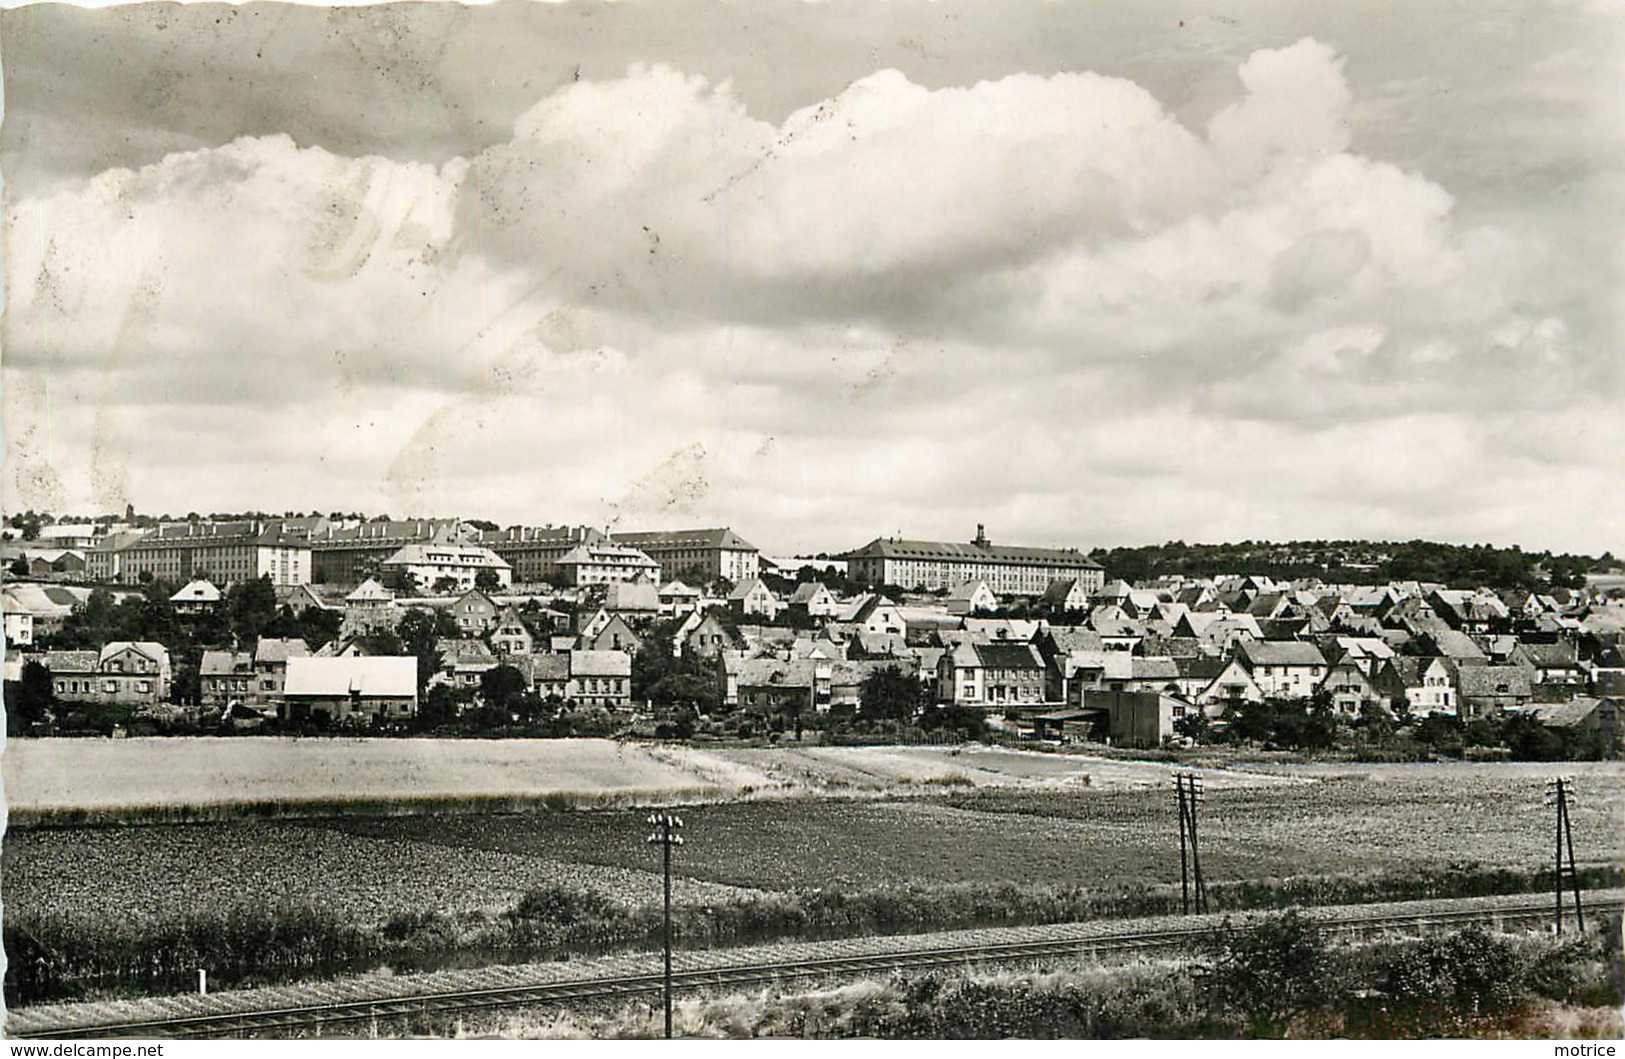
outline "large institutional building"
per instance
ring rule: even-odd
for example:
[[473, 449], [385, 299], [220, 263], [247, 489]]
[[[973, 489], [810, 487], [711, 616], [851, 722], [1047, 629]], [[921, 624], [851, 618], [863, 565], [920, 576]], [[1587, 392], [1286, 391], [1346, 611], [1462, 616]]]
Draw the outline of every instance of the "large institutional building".
[[599, 530], [586, 526], [517, 526], [481, 533], [476, 539], [478, 543], [492, 550], [511, 565], [514, 583], [533, 584], [548, 581], [560, 572], [559, 560], [581, 545], [596, 545], [606, 542], [605, 535]]
[[981, 525], [975, 538], [967, 543], [878, 538], [846, 555], [850, 577], [870, 585], [893, 585], [912, 590], [950, 590], [974, 580], [984, 580], [997, 595], [1035, 595], [1045, 593], [1056, 580], [1076, 579], [1090, 594], [1102, 588], [1104, 569], [1077, 549], [1050, 549], [992, 544]]
[[760, 576], [759, 550], [729, 528], [642, 532], [620, 532], [610, 535], [614, 542], [635, 547], [660, 564], [665, 576], [702, 584], [724, 578], [736, 585]]
[[180, 583], [204, 577], [222, 584], [268, 576], [274, 585], [299, 585], [312, 581], [312, 552], [309, 540], [291, 533], [279, 522], [248, 521], [168, 524], [153, 530], [118, 551], [116, 577], [124, 581], [135, 581], [143, 573]]

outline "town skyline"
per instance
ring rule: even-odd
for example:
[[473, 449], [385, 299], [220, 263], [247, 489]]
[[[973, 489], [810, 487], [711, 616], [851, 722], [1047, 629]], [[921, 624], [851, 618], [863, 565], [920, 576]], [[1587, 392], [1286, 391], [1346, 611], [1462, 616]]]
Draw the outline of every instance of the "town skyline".
[[5, 398], [8, 511], [210, 507], [461, 512], [511, 525], [543, 513], [594, 526], [738, 525], [790, 552], [892, 535], [959, 540], [984, 522], [995, 540], [1095, 548], [1162, 540], [1434, 540], [1596, 554], [1622, 551], [1621, 254], [1603, 218], [1621, 214], [1621, 17], [1606, 4], [1498, 2], [1468, 19], [1354, 3], [1329, 13], [1243, 3], [1221, 20], [1158, 3], [1115, 12], [1058, 5], [763, 3], [747, 13], [688, 0], [675, 4], [310, 9], [278, 5], [14, 9], [0, 15], [6, 50]]

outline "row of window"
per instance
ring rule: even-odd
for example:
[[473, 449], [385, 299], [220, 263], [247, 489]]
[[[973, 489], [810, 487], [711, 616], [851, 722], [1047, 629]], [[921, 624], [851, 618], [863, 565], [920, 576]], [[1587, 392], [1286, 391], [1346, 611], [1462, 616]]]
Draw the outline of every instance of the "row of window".
[[[93, 693], [96, 689], [96, 681], [89, 679], [80, 680], [72, 679], [59, 679], [54, 682], [57, 694]], [[101, 691], [107, 694], [116, 694], [119, 690], [119, 682], [114, 680], [102, 680]], [[133, 681], [137, 692], [150, 693], [152, 689], [150, 680]]]

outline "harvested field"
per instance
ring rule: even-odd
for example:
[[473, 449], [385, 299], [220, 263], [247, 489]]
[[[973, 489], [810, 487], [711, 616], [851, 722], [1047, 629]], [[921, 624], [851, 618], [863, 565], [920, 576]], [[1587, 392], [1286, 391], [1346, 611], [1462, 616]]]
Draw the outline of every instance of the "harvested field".
[[[244, 737], [240, 738], [32, 739], [9, 742], [1, 764], [13, 824], [54, 823], [158, 822], [397, 812], [496, 812], [546, 806], [600, 807], [809, 795], [914, 793], [947, 787], [1144, 787], [1165, 784], [1169, 766], [985, 747], [704, 749], [600, 740], [313, 739]], [[1299, 783], [1279, 775], [1214, 772], [1214, 785]]]

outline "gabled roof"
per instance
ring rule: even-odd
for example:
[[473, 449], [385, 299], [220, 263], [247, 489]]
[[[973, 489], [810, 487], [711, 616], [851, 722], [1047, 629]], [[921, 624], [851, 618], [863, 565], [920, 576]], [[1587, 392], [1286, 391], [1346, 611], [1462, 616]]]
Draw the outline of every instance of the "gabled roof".
[[979, 662], [984, 668], [1001, 669], [1043, 669], [1045, 664], [1042, 658], [1030, 643], [974, 643], [969, 645], [974, 651]]
[[984, 579], [972, 579], [959, 584], [946, 598], [950, 601], [969, 602], [978, 594], [993, 595], [991, 588]]
[[754, 593], [761, 591], [766, 591], [770, 597], [773, 593], [760, 578], [751, 578], [738, 583], [729, 594], [727, 598], [732, 602], [742, 602], [746, 600]]
[[912, 559], [966, 563], [998, 563], [1073, 569], [1102, 569], [1080, 551], [985, 544], [878, 538], [846, 555], [846, 559], [873, 558]]
[[374, 579], [369, 578], [345, 597], [347, 602], [381, 602], [392, 601], [395, 597], [391, 591]]
[[1238, 647], [1241, 656], [1249, 665], [1324, 666], [1327, 662], [1317, 646], [1312, 643], [1297, 641], [1280, 641], [1250, 640], [1241, 642]]
[[484, 641], [473, 638], [441, 638], [435, 647], [441, 656], [443, 664], [474, 663], [495, 663], [496, 657]]
[[410, 656], [345, 656], [289, 658], [283, 694], [289, 698], [306, 697], [326, 697], [345, 698], [357, 693], [364, 697], [416, 698], [417, 689], [417, 660]]
[[618, 582], [607, 585], [605, 591], [605, 608], [611, 611], [650, 612], [659, 611], [661, 590], [654, 584], [646, 582]]
[[66, 650], [64, 651], [48, 651], [38, 658], [40, 662], [52, 674], [71, 673], [88, 673], [97, 671], [99, 660], [98, 652], [87, 650]]
[[169, 597], [171, 602], [218, 603], [222, 598], [222, 592], [213, 583], [205, 579], [196, 579], [189, 582]]
[[273, 664], [285, 662], [290, 658], [307, 657], [311, 654], [308, 644], [302, 638], [275, 638], [261, 636], [257, 642], [254, 654], [254, 663], [259, 664]]
[[612, 540], [641, 547], [646, 546], [660, 548], [681, 547], [758, 552], [757, 548], [746, 541], [729, 528], [625, 532], [617, 532], [610, 535]]
[[789, 603], [803, 605], [810, 603], [821, 595], [828, 596], [833, 600], [833, 594], [820, 582], [815, 581], [799, 584], [790, 598]]
[[1178, 661], [1169, 657], [1153, 657], [1131, 656], [1131, 678], [1137, 680], [1160, 680], [1173, 681], [1179, 679], [1182, 674]]
[[252, 673], [253, 657], [245, 652], [234, 652], [226, 650], [204, 650], [199, 667], [199, 676], [219, 676]]
[[164, 665], [169, 664], [169, 651], [163, 644], [151, 641], [111, 641], [104, 645], [100, 652], [99, 661], [103, 662], [117, 654], [128, 650], [140, 654], [157, 664]]
[[1459, 691], [1463, 698], [1492, 697], [1510, 695], [1527, 699], [1532, 695], [1532, 673], [1523, 666], [1491, 665], [1475, 666], [1461, 666], [1457, 673]]
[[624, 651], [610, 650], [576, 650], [569, 653], [569, 663], [571, 676], [610, 676], [629, 677], [631, 673], [631, 656]]
[[1092, 629], [1077, 627], [1051, 627], [1045, 634], [1058, 652], [1065, 653], [1076, 651], [1096, 651], [1104, 649], [1104, 642], [1099, 633]]

